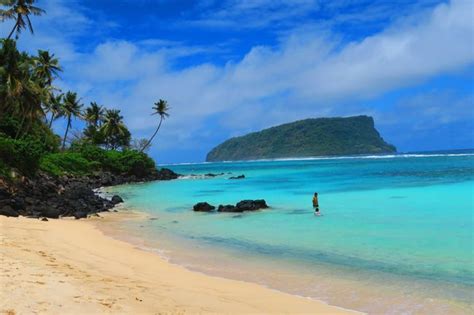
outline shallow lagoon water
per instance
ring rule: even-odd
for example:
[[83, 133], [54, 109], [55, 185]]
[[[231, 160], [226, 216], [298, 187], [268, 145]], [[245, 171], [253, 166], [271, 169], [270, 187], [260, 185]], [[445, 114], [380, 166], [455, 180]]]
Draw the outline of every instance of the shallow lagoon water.
[[[156, 220], [122, 222], [128, 235], [141, 240], [143, 246], [163, 252], [173, 261], [192, 269], [223, 276], [257, 282], [283, 291], [324, 300], [330, 303], [373, 313], [468, 313], [473, 311], [474, 285], [474, 154], [460, 154], [412, 155], [385, 157], [363, 157], [177, 165], [169, 166], [178, 173], [191, 175], [175, 181], [146, 183], [108, 188], [110, 192], [119, 193], [126, 199], [126, 207], [147, 213]], [[234, 204], [243, 199], [262, 199], [272, 207], [268, 210], [242, 214], [206, 213], [194, 213], [191, 209], [193, 204], [204, 201], [214, 204]], [[322, 217], [314, 217], [311, 205], [312, 194], [319, 191]], [[214, 178], [202, 178], [205, 173], [225, 173]], [[229, 181], [228, 177], [245, 174], [246, 179]]]

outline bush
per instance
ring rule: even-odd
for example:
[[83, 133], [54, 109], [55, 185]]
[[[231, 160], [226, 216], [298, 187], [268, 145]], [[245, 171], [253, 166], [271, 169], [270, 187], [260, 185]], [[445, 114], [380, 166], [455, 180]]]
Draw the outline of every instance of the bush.
[[64, 174], [84, 175], [89, 173], [100, 168], [100, 164], [96, 162], [85, 159], [80, 153], [68, 152], [58, 153], [49, 154], [45, 156], [41, 159], [40, 168], [41, 170], [54, 175], [58, 176]]
[[122, 153], [119, 159], [120, 164], [123, 168], [123, 172], [128, 174], [137, 176], [142, 177], [150, 173], [150, 171], [154, 170], [156, 166], [154, 162], [147, 154], [143, 153], [133, 150], [126, 150], [120, 153]]
[[54, 134], [44, 122], [40, 121], [34, 121], [31, 125], [29, 129], [28, 134], [16, 139], [17, 134], [20, 128], [20, 124], [18, 118], [13, 117], [8, 115], [0, 118], [0, 135], [12, 139], [19, 140], [36, 141], [42, 145], [43, 151], [48, 152], [57, 152], [59, 148], [60, 142], [60, 137]]
[[4, 178], [9, 179], [10, 177], [10, 171], [9, 167], [0, 160], [0, 178]]
[[105, 150], [93, 145], [84, 144], [80, 145], [77, 145], [71, 148], [72, 151], [80, 154], [87, 160], [98, 163], [100, 166], [100, 170], [109, 171], [116, 174], [125, 174], [139, 176], [139, 177], [147, 175], [155, 169], [155, 163], [147, 154], [132, 150], [117, 151], [111, 150]]
[[0, 134], [0, 159], [4, 165], [17, 169], [22, 173], [28, 175], [34, 174], [38, 168], [40, 159], [45, 152], [43, 143], [29, 137], [17, 140]]

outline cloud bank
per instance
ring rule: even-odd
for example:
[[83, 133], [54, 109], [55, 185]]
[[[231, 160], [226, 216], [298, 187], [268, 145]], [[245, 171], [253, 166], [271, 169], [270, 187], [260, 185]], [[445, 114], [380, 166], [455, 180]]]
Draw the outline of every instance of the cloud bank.
[[[67, 8], [55, 3], [53, 13], [48, 11], [49, 18], [38, 24], [38, 33], [27, 45], [29, 49], [46, 46], [60, 55], [66, 69], [61, 86], [78, 91], [87, 100], [92, 100], [121, 109], [136, 137], [149, 135], [156, 123], [156, 116], [150, 116], [152, 104], [160, 98], [167, 99], [171, 106], [171, 117], [165, 124], [152, 152], [157, 155], [166, 150], [195, 149], [195, 155], [188, 160], [203, 160], [205, 152], [226, 137], [301, 118], [334, 115], [368, 113], [383, 117], [385, 111], [376, 107], [368, 108], [362, 104], [395, 90], [415, 86], [438, 76], [463, 72], [474, 64], [474, 50], [473, 3], [469, 1], [453, 1], [438, 5], [433, 9], [398, 19], [382, 31], [357, 41], [346, 41], [336, 32], [310, 24], [290, 30], [280, 37], [277, 45], [252, 47], [242, 58], [222, 64], [204, 63], [180, 68], [172, 67], [177, 58], [186, 58], [203, 52], [202, 48], [151, 39], [147, 42], [122, 39], [101, 41], [86, 51], [73, 41], [76, 35], [74, 28], [65, 27], [65, 33], [49, 32], [55, 20], [72, 14]], [[459, 117], [456, 106], [444, 108], [437, 108], [452, 122], [469, 116], [474, 121], [474, 113], [463, 108], [463, 117]], [[429, 102], [417, 102], [402, 108], [404, 113], [433, 110]], [[86, 29], [93, 28], [93, 23], [84, 16], [75, 17], [71, 23], [81, 25]], [[233, 13], [222, 10], [216, 16], [224, 16]], [[255, 6], [246, 6], [239, 10], [254, 10]], [[464, 103], [472, 103], [472, 98], [464, 98]], [[303, 10], [310, 1], [303, 1]], [[297, 16], [301, 11], [293, 11]]]

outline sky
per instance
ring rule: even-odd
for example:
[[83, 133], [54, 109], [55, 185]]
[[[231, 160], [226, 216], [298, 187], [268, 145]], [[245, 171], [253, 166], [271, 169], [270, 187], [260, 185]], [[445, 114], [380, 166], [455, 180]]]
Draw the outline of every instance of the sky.
[[[153, 103], [163, 98], [170, 104], [170, 117], [165, 120], [149, 152], [159, 164], [203, 161], [208, 151], [226, 139], [279, 124], [307, 118], [361, 115], [371, 115], [384, 139], [397, 147], [399, 152], [474, 148], [474, 1], [400, 0], [358, 1], [340, 0], [84, 0], [38, 0], [36, 5], [47, 11], [45, 15], [31, 17], [35, 34], [23, 33], [18, 42], [19, 48], [34, 53], [39, 49], [47, 49], [58, 57], [64, 70], [55, 84], [63, 90], [76, 91], [86, 106], [93, 100], [107, 107], [120, 109], [134, 138], [148, 138], [158, 124], [157, 116], [151, 116]], [[0, 36], [4, 37], [11, 30], [11, 23], [0, 23]], [[56, 132], [61, 133], [65, 125], [60, 121], [55, 124]], [[72, 127], [80, 131], [84, 123], [75, 120]]]

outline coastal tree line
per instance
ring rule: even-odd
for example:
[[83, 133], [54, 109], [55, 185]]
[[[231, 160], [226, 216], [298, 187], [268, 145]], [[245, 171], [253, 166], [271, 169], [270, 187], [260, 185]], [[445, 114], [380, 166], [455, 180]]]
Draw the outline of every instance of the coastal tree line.
[[[84, 105], [81, 97], [74, 91], [63, 91], [55, 85], [63, 70], [57, 57], [47, 50], [39, 50], [35, 56], [18, 50], [17, 43], [22, 32], [26, 30], [35, 33], [30, 16], [46, 14], [44, 10], [36, 6], [34, 0], [7, 0], [2, 2], [0, 13], [0, 21], [14, 20], [14, 24], [7, 37], [0, 40], [0, 175], [6, 176], [10, 169], [14, 168], [24, 172], [33, 172], [39, 169], [47, 170], [54, 154], [54, 161], [69, 159], [68, 163], [55, 163], [67, 165], [72, 164], [62, 170], [60, 165], [52, 172], [58, 174], [64, 171], [75, 171], [74, 161], [83, 159], [82, 151], [101, 150], [101, 154], [116, 157], [120, 155], [134, 156], [137, 160], [150, 158], [144, 153], [151, 145], [163, 122], [169, 115], [169, 107], [167, 102], [161, 99], [152, 106], [152, 115], [158, 115], [157, 127], [149, 139], [132, 139], [130, 132], [119, 109], [109, 108], [92, 101], [88, 106]], [[77, 119], [85, 121], [85, 127], [81, 132], [70, 135]], [[54, 134], [53, 127], [58, 120], [63, 120], [64, 132], [60, 135]], [[108, 151], [118, 152], [113, 154]], [[150, 165], [149, 160], [145, 164]]]

